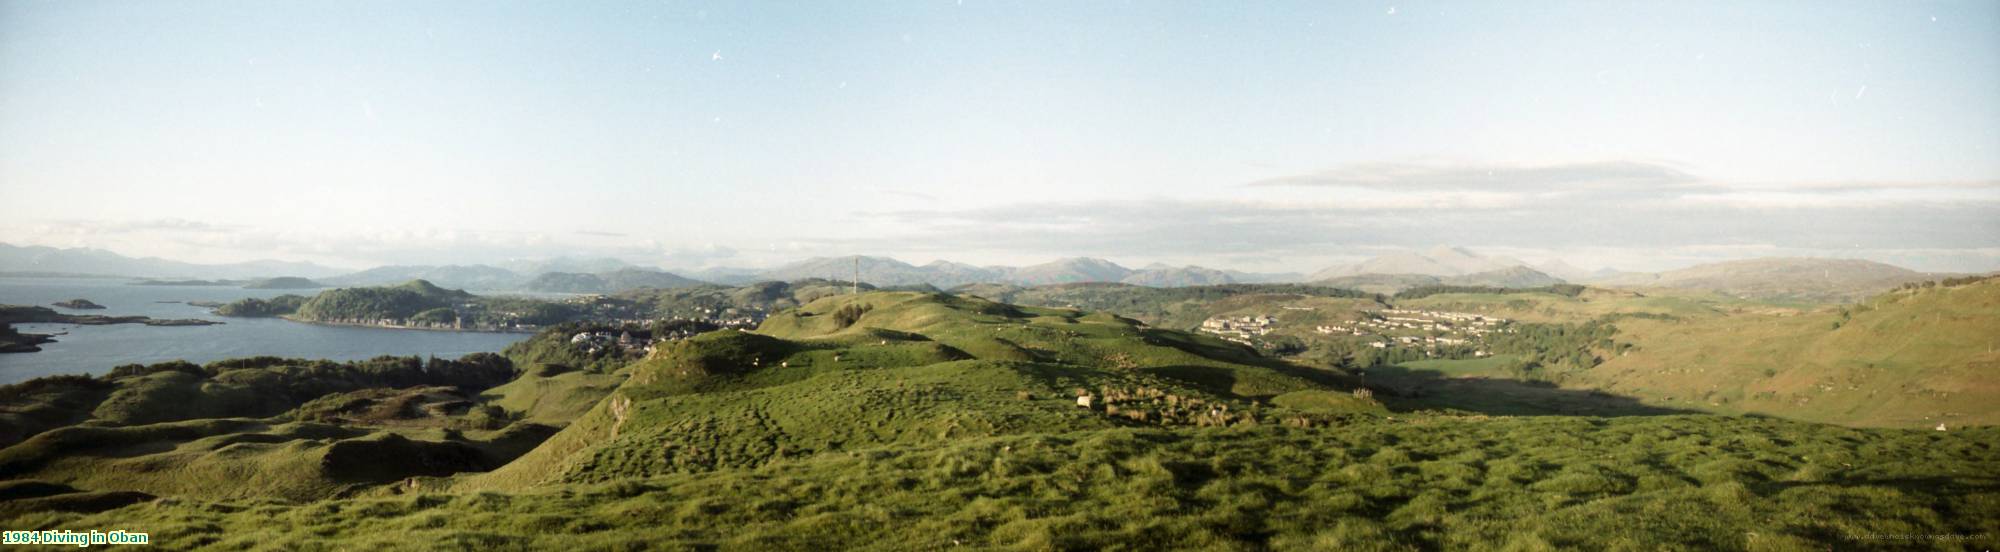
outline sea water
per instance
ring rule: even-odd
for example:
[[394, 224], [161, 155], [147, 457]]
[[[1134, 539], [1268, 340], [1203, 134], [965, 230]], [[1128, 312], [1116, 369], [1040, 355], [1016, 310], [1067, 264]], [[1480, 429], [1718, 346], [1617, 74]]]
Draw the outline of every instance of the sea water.
[[[199, 363], [231, 358], [262, 356], [339, 360], [360, 360], [383, 355], [457, 357], [476, 352], [498, 352], [528, 334], [407, 330], [315, 325], [274, 318], [237, 318], [212, 315], [209, 308], [187, 305], [189, 301], [227, 302], [250, 297], [268, 298], [289, 293], [310, 296], [321, 290], [244, 289], [232, 286], [172, 286], [132, 285], [130, 280], [111, 278], [0, 278], [0, 304], [44, 306], [66, 314], [141, 315], [161, 319], [205, 319], [225, 322], [219, 325], [171, 327], [130, 324], [83, 326], [71, 324], [20, 324], [15, 327], [25, 333], [56, 334], [56, 342], [42, 344], [40, 353], [0, 353], [0, 385], [53, 374], [99, 374], [117, 365], [182, 360]], [[54, 306], [50, 303], [80, 298], [108, 307], [101, 310], [72, 310]]]

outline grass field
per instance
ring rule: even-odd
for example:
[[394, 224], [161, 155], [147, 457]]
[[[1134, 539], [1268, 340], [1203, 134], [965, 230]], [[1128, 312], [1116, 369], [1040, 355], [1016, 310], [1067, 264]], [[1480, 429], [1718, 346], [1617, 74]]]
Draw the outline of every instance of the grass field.
[[1761, 413], [1842, 424], [1907, 427], [2000, 423], [2000, 333], [2000, 281], [1992, 280], [1962, 286], [1891, 292], [1853, 306], [1821, 308], [1810, 312], [1751, 312], [1689, 323], [1641, 320], [1620, 321], [1621, 335], [1639, 346], [1632, 354], [1611, 358], [1576, 382], [1661, 405], [1734, 413]]
[[[15, 518], [13, 527], [143, 527], [163, 546], [284, 549], [513, 549], [517, 548], [814, 549], [931, 549], [959, 547], [1034, 550], [1128, 549], [1139, 550], [1733, 549], [1737, 550], [1982, 549], [2000, 529], [2000, 462], [1994, 458], [1995, 429], [1951, 433], [1845, 429], [1795, 422], [1702, 416], [1595, 418], [1506, 418], [1415, 416], [1309, 429], [1278, 427], [1182, 430], [1124, 428], [935, 440], [773, 461], [763, 465], [586, 484], [552, 484], [511, 492], [420, 493], [311, 502], [162, 500], [94, 514], [39, 511]], [[1885, 535], [1985, 535], [1965, 541], [1872, 540]]]
[[[0, 388], [0, 414], [59, 427], [0, 450], [0, 523], [12, 529], [109, 528], [148, 532], [167, 549], [580, 549], [1439, 550], [1750, 550], [1989, 549], [2000, 527], [2000, 428], [1867, 429], [1749, 416], [1720, 416], [1570, 385], [1506, 379], [1517, 357], [1417, 361], [1347, 373], [1296, 367], [1216, 338], [1157, 328], [1125, 317], [918, 292], [826, 296], [773, 316], [756, 332], [723, 330], [665, 344], [631, 364], [576, 356], [552, 333], [509, 352], [514, 379], [493, 386], [496, 358], [450, 362], [301, 367], [289, 361], [127, 368], [119, 377]], [[1881, 346], [1883, 337], [1912, 329], [1969, 341], [1989, 314], [1985, 288], [1914, 292], [1847, 312], [1687, 310], [1679, 298], [1651, 306], [1682, 309], [1686, 317], [1620, 319], [1641, 347], [1574, 378], [1588, 378], [1653, 354], [1714, 362], [1715, 349], [1670, 347], [1693, 331], [1724, 332], [1786, 347], [1800, 337]], [[1647, 298], [1586, 296], [1572, 304], [1551, 299], [1548, 316], [1604, 316]], [[186, 418], [163, 406], [182, 388], [219, 400], [200, 408], [254, 415]], [[1938, 360], [1923, 341], [1882, 354], [1912, 363]], [[282, 398], [244, 399], [241, 389], [291, 388]], [[1726, 324], [1771, 317], [1769, 336]], [[1811, 363], [1813, 355], [1782, 348], [1776, 352]], [[1460, 295], [1454, 305], [1497, 299]]]

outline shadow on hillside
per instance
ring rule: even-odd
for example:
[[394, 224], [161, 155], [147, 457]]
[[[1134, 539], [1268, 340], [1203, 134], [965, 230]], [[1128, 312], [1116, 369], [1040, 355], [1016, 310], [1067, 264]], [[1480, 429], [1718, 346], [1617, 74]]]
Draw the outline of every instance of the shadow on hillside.
[[1364, 378], [1369, 386], [1378, 391], [1377, 398], [1392, 410], [1401, 412], [1430, 409], [1453, 409], [1493, 415], [1531, 416], [1540, 415], [1623, 416], [1643, 416], [1699, 413], [1689, 410], [1646, 405], [1634, 398], [1591, 390], [1562, 389], [1551, 383], [1488, 377], [1449, 377], [1440, 371], [1413, 369], [1397, 366], [1379, 366], [1368, 369]]
[[[1148, 329], [1141, 332], [1144, 342], [1150, 345], [1171, 347], [1192, 355], [1223, 362], [1267, 368], [1287, 376], [1300, 378], [1320, 384], [1345, 389], [1360, 386], [1363, 382], [1351, 375], [1333, 370], [1310, 368], [1275, 358], [1264, 356], [1245, 346], [1230, 348], [1220, 348], [1201, 344], [1188, 340], [1188, 334], [1155, 329]], [[1230, 385], [1217, 381], [1221, 389], [1228, 390]], [[1234, 376], [1218, 375], [1213, 377], [1217, 378]]]

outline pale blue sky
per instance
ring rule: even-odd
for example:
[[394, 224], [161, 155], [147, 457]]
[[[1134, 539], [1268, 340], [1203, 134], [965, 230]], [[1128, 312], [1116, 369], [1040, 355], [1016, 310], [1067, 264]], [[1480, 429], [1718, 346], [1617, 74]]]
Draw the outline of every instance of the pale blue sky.
[[[1648, 269], [1726, 257], [1783, 254], [1867, 257], [1936, 270], [2000, 269], [2000, 2], [1840, 2], [920, 2], [769, 4], [623, 3], [0, 1], [0, 218], [10, 241], [215, 261], [273, 257], [337, 264], [477, 262], [558, 254], [608, 254], [671, 267], [767, 264], [809, 256], [860, 253], [1015, 264], [1073, 255], [1270, 270], [1305, 270], [1394, 248], [1446, 242], [1498, 253]], [[1594, 169], [1628, 164], [1675, 175], [1634, 184]], [[1637, 186], [1643, 194], [1579, 193]]]

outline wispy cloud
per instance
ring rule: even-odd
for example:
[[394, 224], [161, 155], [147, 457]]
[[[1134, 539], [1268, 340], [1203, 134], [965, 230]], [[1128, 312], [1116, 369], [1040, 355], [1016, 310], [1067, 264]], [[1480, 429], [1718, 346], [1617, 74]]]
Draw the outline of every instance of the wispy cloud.
[[1245, 184], [1250, 187], [1344, 187], [1399, 191], [1436, 190], [1498, 190], [1536, 192], [1639, 188], [1656, 189], [1699, 184], [1700, 180], [1680, 169], [1666, 164], [1637, 161], [1610, 161], [1530, 166], [1431, 161], [1357, 163], [1308, 174], [1285, 176], [1260, 180]]
[[1139, 263], [1161, 260], [1237, 269], [1310, 271], [1397, 249], [1449, 244], [1533, 259], [1561, 257], [1579, 265], [1655, 270], [1714, 260], [1773, 255], [1854, 256], [1907, 264], [1925, 270], [1992, 270], [2000, 258], [2000, 184], [1993, 181], [1734, 183], [1711, 182], [1670, 164], [1628, 161], [1521, 167], [1427, 162], [1359, 165], [1217, 189], [1210, 197], [1033, 201], [951, 209], [928, 202], [891, 210], [845, 214], [839, 235], [762, 236], [735, 241], [583, 230], [560, 232], [467, 228], [411, 228], [339, 233], [297, 229], [277, 230], [172, 218], [132, 221], [53, 221], [0, 227], [42, 245], [109, 247], [120, 252], [215, 261], [257, 258], [301, 259], [339, 265], [475, 263], [562, 256], [608, 256], [672, 269], [728, 265], [768, 266], [805, 257], [857, 253], [896, 255], [914, 261], [940, 258], [981, 264], [1038, 262], [1081, 254]]
[[870, 214], [899, 222], [905, 235], [843, 242], [854, 246], [889, 247], [896, 243], [913, 250], [985, 250], [1017, 256], [1084, 255], [1218, 259], [1277, 259], [1263, 267], [1305, 270], [1393, 248], [1419, 248], [1444, 243], [1553, 256], [1557, 251], [1591, 251], [1595, 259], [1659, 269], [1663, 261], [1714, 260], [1771, 254], [1877, 254], [1916, 248], [1967, 253], [1924, 257], [1933, 269], [1974, 268], [1989, 258], [1971, 252], [2000, 245], [2000, 187], [1978, 182], [1819, 183], [1739, 185], [1708, 181], [1672, 165], [1634, 161], [1519, 167], [1430, 162], [1359, 164], [1311, 174], [1260, 180], [1236, 189], [1245, 191], [1289, 189], [1282, 199], [1150, 199], [1023, 203], [972, 209], [916, 209]]
[[933, 195], [905, 189], [889, 188], [871, 188], [870, 193], [889, 195], [929, 202], [936, 202], [939, 198]]

